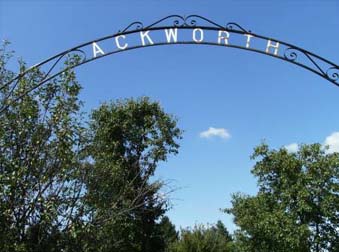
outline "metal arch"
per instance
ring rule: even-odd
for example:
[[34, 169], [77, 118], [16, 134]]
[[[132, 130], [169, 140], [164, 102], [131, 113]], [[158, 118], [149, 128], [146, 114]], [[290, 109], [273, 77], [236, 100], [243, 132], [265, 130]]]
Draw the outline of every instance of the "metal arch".
[[[332, 62], [322, 57], [297, 46], [272, 38], [256, 34], [233, 22], [222, 25], [216, 23], [204, 17], [197, 15], [182, 16], [178, 15], [170, 15], [159, 20], [147, 26], [138, 21], [132, 23], [123, 29], [114, 34], [100, 38], [84, 43], [53, 56], [35, 65], [20, 73], [10, 81], [0, 86], [0, 91], [7, 87], [10, 91], [7, 97], [3, 98], [3, 104], [0, 108], [0, 114], [6, 110], [10, 105], [6, 101], [13, 93], [19, 81], [23, 77], [39, 68], [46, 68], [44, 75], [40, 77], [40, 80], [29, 89], [24, 91], [21, 95], [13, 98], [11, 102], [16, 102], [33, 90], [39, 87], [48, 81], [68, 70], [103, 57], [113, 54], [144, 47], [164, 45], [190, 44], [207, 45], [212, 45], [236, 48], [255, 52], [268, 55], [297, 65], [314, 73], [329, 81], [333, 84], [339, 87], [339, 66]], [[224, 31], [230, 34], [249, 35], [257, 39], [278, 43], [282, 48], [282, 53], [278, 54], [268, 53], [257, 48], [253, 48], [236, 44], [224, 44], [208, 41], [203, 41], [199, 43], [192, 41], [178, 41], [174, 43], [162, 42], [152, 44], [131, 46], [123, 50], [119, 49], [109, 52], [99, 56], [88, 58], [86, 54], [86, 49], [94, 43], [102, 42], [117, 37], [142, 32], [163, 30], [175, 28], [185, 30], [190, 29], [200, 29], [208, 31]], [[78, 55], [78, 60], [63, 68], [56, 70], [57, 66], [64, 64], [68, 57], [73, 54]]]

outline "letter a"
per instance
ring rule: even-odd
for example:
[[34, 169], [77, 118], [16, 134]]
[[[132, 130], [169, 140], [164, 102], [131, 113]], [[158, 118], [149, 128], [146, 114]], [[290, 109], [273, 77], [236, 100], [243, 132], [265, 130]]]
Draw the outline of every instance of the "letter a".
[[98, 46], [96, 42], [93, 42], [92, 44], [93, 52], [93, 56], [94, 58], [98, 56], [97, 55], [99, 52], [102, 56], [103, 55], [105, 54], [103, 50]]

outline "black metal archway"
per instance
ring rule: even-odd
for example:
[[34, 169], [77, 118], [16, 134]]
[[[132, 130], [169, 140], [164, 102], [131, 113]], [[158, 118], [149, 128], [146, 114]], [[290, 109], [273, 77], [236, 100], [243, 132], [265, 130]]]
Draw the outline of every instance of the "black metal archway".
[[[229, 47], [241, 49], [263, 54], [289, 62], [312, 72], [320, 76], [335, 85], [339, 87], [339, 66], [332, 62], [322, 57], [297, 46], [272, 38], [256, 34], [233, 22], [229, 23], [224, 26], [216, 23], [204, 17], [197, 15], [182, 16], [178, 15], [170, 15], [155, 22], [147, 26], [140, 22], [133, 22], [124, 29], [114, 34], [87, 42], [62, 52], [39, 63], [18, 74], [16, 77], [0, 86], [0, 91], [8, 86], [12, 93], [22, 77], [40, 68], [46, 73], [28, 90], [21, 95], [12, 99], [12, 103], [20, 100], [23, 96], [64, 72], [68, 70], [103, 57], [125, 51], [146, 47], [164, 45], [188, 44], [203, 45], [209, 45]], [[78, 60], [65, 67], [64, 62], [73, 54], [78, 54]], [[9, 105], [6, 101], [6, 97], [0, 109], [0, 114], [7, 109]], [[59, 69], [58, 66], [64, 66]], [[91, 57], [87, 56], [92, 53]]]

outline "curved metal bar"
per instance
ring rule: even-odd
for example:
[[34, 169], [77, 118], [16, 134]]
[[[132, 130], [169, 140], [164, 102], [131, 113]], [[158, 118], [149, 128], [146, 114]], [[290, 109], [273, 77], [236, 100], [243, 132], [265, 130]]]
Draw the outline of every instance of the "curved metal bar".
[[[117, 53], [144, 47], [149, 47], [163, 45], [183, 44], [214, 45], [241, 49], [259, 53], [274, 57], [291, 63], [301, 67], [314, 73], [329, 81], [334, 85], [339, 86], [339, 66], [328, 60], [322, 57], [304, 49], [288, 43], [272, 38], [256, 34], [233, 22], [228, 23], [224, 26], [218, 24], [208, 19], [198, 15], [181, 16], [179, 15], [170, 15], [155, 22], [145, 27], [141, 21], [133, 22], [124, 29], [114, 34], [100, 38], [84, 43], [53, 56], [31, 67], [20, 73], [14, 78], [0, 87], [0, 91], [5, 88], [11, 86], [8, 96], [12, 95], [13, 92], [21, 78], [38, 68], [48, 66], [45, 74], [41, 77], [40, 81], [27, 90], [21, 95], [13, 99], [12, 102], [16, 102], [28, 93], [64, 72], [68, 70], [103, 57]], [[278, 44], [283, 47], [283, 52], [279, 54], [268, 53], [259, 49], [230, 43], [224, 44], [208, 41], [195, 42], [193, 41], [178, 41], [171, 43], [161, 42], [152, 44], [131, 46], [123, 50], [119, 49], [97, 56], [90, 58], [86, 56], [85, 48], [94, 43], [98, 43], [106, 40], [140, 32], [167, 30], [168, 29], [176, 29], [189, 30], [200, 29], [208, 31], [226, 32], [232, 34], [250, 36], [256, 39], [260, 39], [264, 41], [271, 41]], [[79, 60], [72, 65], [62, 68], [58, 71], [54, 72], [57, 66], [73, 54], [79, 55]], [[6, 103], [6, 97], [3, 105], [0, 109], [0, 114], [7, 109], [10, 105]], [[172, 25], [165, 25], [168, 23]]]
[[128, 31], [131, 27], [136, 26], [135, 30], [139, 30], [143, 28], [143, 23], [138, 21], [136, 22], [134, 22], [129, 25], [124, 29], [122, 31], [118, 31], [118, 33], [124, 33]]
[[[147, 26], [146, 29], [151, 29], [149, 28], [155, 27], [159, 24], [165, 21], [167, 21], [171, 19], [174, 19], [173, 24], [173, 26], [178, 27], [183, 26], [187, 26], [186, 23], [186, 18], [182, 16], [178, 15], [170, 15], [168, 16], [163, 18], [155, 22], [150, 25]], [[180, 22], [181, 20], [182, 24], [180, 26]]]
[[[234, 30], [239, 30], [246, 33], [251, 33], [251, 30], [246, 31], [243, 27], [238, 24], [234, 22], [229, 22], [226, 26], [226, 28], [233, 31]], [[235, 29], [236, 28], [238, 29]]]

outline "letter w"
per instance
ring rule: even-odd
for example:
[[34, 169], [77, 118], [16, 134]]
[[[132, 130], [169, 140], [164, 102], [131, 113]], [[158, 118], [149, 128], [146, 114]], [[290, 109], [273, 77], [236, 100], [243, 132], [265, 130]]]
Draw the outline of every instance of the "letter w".
[[173, 29], [165, 29], [166, 36], [167, 42], [167, 43], [171, 43], [172, 38], [173, 40], [173, 42], [176, 43], [177, 41], [177, 28]]

